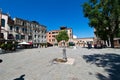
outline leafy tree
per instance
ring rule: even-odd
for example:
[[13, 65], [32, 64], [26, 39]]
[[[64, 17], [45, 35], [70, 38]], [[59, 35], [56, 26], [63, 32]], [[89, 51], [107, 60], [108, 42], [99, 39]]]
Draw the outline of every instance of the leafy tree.
[[59, 42], [63, 40], [68, 41], [69, 39], [67, 32], [68, 31], [62, 30], [64, 31], [60, 31], [58, 35], [56, 37], [57, 41]]
[[120, 1], [118, 0], [89, 0], [89, 2], [85, 2], [83, 5], [84, 16], [88, 18], [89, 20], [89, 24], [90, 26], [95, 28], [95, 34], [100, 38], [103, 40], [108, 40], [108, 38], [110, 38], [111, 46], [112, 47], [114, 47], [114, 40], [113, 42], [114, 37], [120, 33], [119, 30], [120, 30], [119, 26], [120, 22]]
[[[58, 42], [65, 40], [66, 41], [63, 43], [65, 47], [65, 42], [67, 42], [69, 39], [68, 35], [66, 30], [61, 30], [63, 31], [60, 31], [58, 35], [57, 34], [56, 38]], [[66, 62], [67, 61], [66, 50], [64, 46], [63, 53], [63, 58], [65, 61]]]
[[120, 28], [119, 31], [117, 35], [116, 36], [116, 37], [120, 37]]

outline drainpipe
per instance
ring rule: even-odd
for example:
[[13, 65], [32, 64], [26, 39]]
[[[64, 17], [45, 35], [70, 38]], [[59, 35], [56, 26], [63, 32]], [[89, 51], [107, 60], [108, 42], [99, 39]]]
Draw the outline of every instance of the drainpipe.
[[2, 10], [0, 8], [0, 37], [1, 35], [1, 24], [2, 14]]

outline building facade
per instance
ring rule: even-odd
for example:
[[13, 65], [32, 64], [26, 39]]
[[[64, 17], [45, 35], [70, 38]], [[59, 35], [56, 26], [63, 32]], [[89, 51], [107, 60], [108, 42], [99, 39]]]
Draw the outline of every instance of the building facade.
[[4, 39], [8, 39], [9, 31], [10, 28], [8, 23], [9, 17], [9, 15], [7, 14], [2, 14], [1, 23], [1, 33], [4, 37]]
[[60, 30], [54, 30], [47, 32], [47, 42], [51, 44], [51, 45], [55, 45], [58, 44], [58, 43], [55, 37], [57, 36], [55, 35], [58, 35], [60, 31], [65, 30], [66, 30], [69, 38], [68, 42], [69, 40], [70, 42], [73, 38], [73, 35], [72, 28], [62, 27], [60, 27]]
[[13, 39], [17, 41], [18, 42], [30, 42], [34, 44], [35, 45], [39, 46], [39, 45], [47, 42], [46, 38], [46, 34], [47, 30], [46, 26], [42, 25], [35, 21], [30, 21], [19, 18], [17, 18], [11, 19], [11, 18], [10, 16], [6, 14], [2, 14], [1, 23], [1, 34], [3, 34], [5, 40]]
[[94, 44], [94, 39], [96, 38], [92, 37], [87, 37], [89, 38], [77, 38], [73, 39], [73, 43], [74, 42], [76, 46], [84, 47], [88, 47], [87, 43], [88, 44], [89, 42], [92, 46], [93, 48]]
[[[105, 41], [100, 38], [100, 37], [95, 34], [96, 30], [94, 27], [94, 35], [95, 37], [94, 42], [95, 44], [99, 44], [99, 43], [103, 44], [107, 47], [110, 47], [111, 46], [110, 37], [108, 35], [108, 40]], [[116, 48], [120, 47], [120, 37], [114, 37], [113, 41], [114, 43], [114, 47], [118, 47]], [[119, 25], [119, 27], [120, 27], [120, 26]]]
[[37, 22], [36, 21], [32, 21], [31, 23], [32, 27], [32, 40], [35, 45], [38, 46], [41, 44], [47, 43], [46, 36], [47, 30], [46, 26], [42, 25], [41, 25]]
[[52, 45], [58, 44], [57, 43], [57, 41], [55, 37], [57, 37], [55, 36], [59, 34], [59, 30], [55, 30], [47, 32], [47, 42]]
[[[25, 42], [32, 41], [32, 32], [29, 31], [32, 31], [31, 28], [30, 22], [29, 21], [18, 18], [14, 18], [14, 26], [13, 31], [14, 29], [14, 34], [13, 35], [15, 36], [15, 40], [17, 40], [19, 42]], [[31, 35], [31, 39], [30, 37]]]

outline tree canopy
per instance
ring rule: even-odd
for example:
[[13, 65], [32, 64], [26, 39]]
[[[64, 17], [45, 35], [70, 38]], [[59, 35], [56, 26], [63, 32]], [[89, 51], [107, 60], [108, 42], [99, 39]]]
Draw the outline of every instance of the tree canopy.
[[59, 42], [63, 40], [68, 41], [69, 39], [68, 35], [66, 30], [62, 30], [64, 31], [60, 31], [58, 35], [56, 37], [57, 41]]
[[114, 46], [113, 40], [115, 36], [116, 37], [120, 35], [120, 1], [118, 0], [89, 0], [89, 2], [85, 2], [83, 5], [84, 16], [88, 18], [89, 20], [89, 25], [95, 29], [95, 32], [96, 36], [103, 40], [108, 40], [108, 38], [110, 38], [111, 46], [111, 47], [115, 47]]

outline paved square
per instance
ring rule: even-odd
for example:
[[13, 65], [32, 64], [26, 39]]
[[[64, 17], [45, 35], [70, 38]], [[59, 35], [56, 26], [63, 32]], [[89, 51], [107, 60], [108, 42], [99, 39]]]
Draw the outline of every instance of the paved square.
[[67, 58], [67, 62], [62, 64], [66, 64], [73, 65], [75, 61], [75, 59], [71, 58]]
[[[62, 59], [62, 48], [55, 47], [52, 47], [48, 48], [37, 48], [20, 50], [13, 53], [1, 54], [0, 57], [3, 61], [4, 62], [0, 63], [0, 80], [12, 80], [16, 79], [27, 80], [110, 80], [109, 77], [113, 78], [114, 76], [113, 77], [108, 74], [111, 73], [110, 70], [114, 70], [119, 71], [118, 68], [117, 68], [114, 66], [120, 67], [120, 62], [119, 58], [120, 54], [120, 49], [113, 49], [109, 48], [101, 49], [89, 49], [77, 47], [76, 49], [71, 49], [67, 48], [66, 51], [68, 59], [68, 63], [64, 64], [52, 64], [51, 62], [54, 58], [58, 58], [61, 57]], [[116, 80], [120, 77], [117, 76], [120, 76], [120, 74], [118, 71], [117, 75]], [[113, 62], [112, 60], [115, 60], [116, 62], [112, 63]], [[116, 73], [112, 72], [112, 75]], [[110, 69], [109, 71], [108, 73], [108, 69]], [[119, 59], [117, 60], [114, 59]], [[113, 80], [112, 78], [111, 80]], [[114, 67], [111, 67], [112, 66]]]

